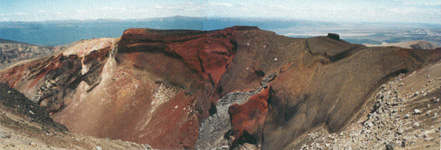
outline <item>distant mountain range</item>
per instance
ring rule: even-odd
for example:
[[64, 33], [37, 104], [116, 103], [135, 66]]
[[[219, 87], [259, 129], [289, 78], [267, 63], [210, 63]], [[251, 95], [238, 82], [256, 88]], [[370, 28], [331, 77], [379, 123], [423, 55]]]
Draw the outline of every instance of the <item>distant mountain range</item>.
[[[20, 42], [11, 40], [4, 39], [0, 39], [0, 43], [3, 44], [7, 43], [8, 44], [27, 44], [29, 43]], [[33, 44], [29, 44], [30, 45], [31, 45]]]
[[[129, 28], [179, 29], [204, 30], [215, 30], [238, 25], [247, 26], [258, 26], [260, 29], [273, 31], [279, 34], [292, 37], [308, 37], [321, 35], [325, 35], [329, 32], [335, 32], [341, 34], [343, 39], [355, 43], [362, 44], [366, 43], [373, 44], [380, 44], [384, 42], [390, 43], [414, 40], [425, 40], [440, 45], [439, 40], [441, 36], [441, 25], [431, 24], [416, 24], [384, 23], [340, 23], [300, 20], [248, 18], [205, 18], [195, 17], [173, 16], [175, 17], [157, 18], [138, 20], [114, 20], [110, 19], [88, 20], [45, 21], [43, 22], [0, 22], [0, 38], [39, 45], [54, 46], [68, 44], [72, 42], [84, 39], [89, 39], [105, 37], [118, 37], [122, 35], [123, 31]], [[423, 34], [418, 34], [410, 38], [402, 38], [408, 36], [407, 31], [418, 29], [423, 31], [430, 30], [431, 33], [436, 33], [431, 35]], [[377, 38], [382, 35], [388, 36], [388, 38]]]

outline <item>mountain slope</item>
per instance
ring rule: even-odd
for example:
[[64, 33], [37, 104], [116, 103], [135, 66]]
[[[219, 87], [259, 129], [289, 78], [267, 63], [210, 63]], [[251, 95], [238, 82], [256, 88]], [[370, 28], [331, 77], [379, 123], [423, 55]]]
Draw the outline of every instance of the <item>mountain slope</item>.
[[54, 122], [46, 111], [28, 99], [18, 91], [4, 84], [0, 83], [0, 111], [1, 109], [0, 118], [0, 147], [3, 149], [97, 149], [101, 148], [108, 149], [148, 149], [149, 145], [140, 145], [129, 142], [115, 141], [107, 139], [102, 139], [70, 133], [66, 129], [64, 126]]
[[53, 54], [57, 52], [61, 51], [66, 47], [64, 46], [60, 46], [56, 47], [50, 46], [41, 46], [18, 42], [4, 39], [0, 39], [0, 68], [4, 68], [8, 66], [17, 62], [29, 59], [37, 58]]
[[16, 44], [21, 43], [22, 44], [26, 44], [26, 43], [15, 41], [4, 39], [0, 39], [0, 43], [8, 43], [12, 44], [12, 43]]

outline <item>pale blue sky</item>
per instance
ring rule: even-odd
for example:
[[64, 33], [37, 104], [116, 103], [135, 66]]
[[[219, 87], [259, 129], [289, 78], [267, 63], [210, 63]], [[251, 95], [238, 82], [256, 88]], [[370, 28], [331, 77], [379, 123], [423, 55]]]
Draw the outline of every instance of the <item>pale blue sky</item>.
[[149, 0], [0, 0], [0, 21], [31, 21], [62, 20], [77, 19], [81, 20], [94, 19], [141, 19], [159, 17], [166, 17], [179, 15], [183, 16], [204, 17], [209, 17], [272, 18], [299, 19], [345, 22], [403, 22], [430, 23], [441, 24], [441, 0], [240, 0], [155, 0], [157, 1]]

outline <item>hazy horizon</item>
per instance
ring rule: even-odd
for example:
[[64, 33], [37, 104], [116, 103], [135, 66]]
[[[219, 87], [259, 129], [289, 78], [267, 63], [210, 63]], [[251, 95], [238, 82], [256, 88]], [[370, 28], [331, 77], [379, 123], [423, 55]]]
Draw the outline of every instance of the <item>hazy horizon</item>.
[[437, 0], [429, 0], [425, 1], [413, 0], [377, 0], [367, 1], [359, 0], [347, 1], [343, 0], [329, 1], [322, 0], [302, 1], [269, 0], [259, 1], [246, 0], [238, 2], [230, 0], [189, 0], [155, 1], [129, 0], [125, 1], [111, 0], [83, 0], [61, 1], [52, 0], [42, 1], [22, 0], [24, 1], [4, 0], [0, 2], [0, 22], [19, 21], [30, 22], [37, 21], [89, 20], [106, 19], [115, 19], [119, 20], [130, 19], [144, 19], [170, 17], [176, 16], [230, 18], [240, 18], [293, 19], [332, 22], [376, 22], [399, 23], [418, 23], [441, 24], [441, 1]]
[[279, 18], [275, 17], [271, 18], [253, 17], [220, 17], [216, 16], [210, 17], [198, 17], [190, 16], [174, 15], [172, 16], [159, 17], [145, 18], [128, 19], [122, 18], [107, 18], [85, 19], [74, 19], [52, 20], [42, 20], [24, 21], [20, 20], [14, 21], [11, 20], [7, 21], [0, 21], [0, 23], [37, 23], [56, 22], [60, 23], [61, 22], [84, 22], [107, 21], [122, 21], [120, 22], [129, 21], [147, 21], [155, 19], [178, 18], [187, 18], [204, 19], [208, 20], [213, 19], [241, 19], [251, 21], [266, 21], [270, 20], [285, 21], [308, 21], [312, 22], [331, 23], [337, 23], [342, 24], [340, 23], [362, 24], [364, 23], [369, 24], [401, 24], [405, 26], [406, 25], [425, 25], [423, 24], [430, 25], [441, 26], [441, 22], [437, 23], [433, 23], [429, 22], [425, 23], [417, 22], [405, 22], [383, 21], [332, 21], [328, 21], [309, 19], [286, 18]]

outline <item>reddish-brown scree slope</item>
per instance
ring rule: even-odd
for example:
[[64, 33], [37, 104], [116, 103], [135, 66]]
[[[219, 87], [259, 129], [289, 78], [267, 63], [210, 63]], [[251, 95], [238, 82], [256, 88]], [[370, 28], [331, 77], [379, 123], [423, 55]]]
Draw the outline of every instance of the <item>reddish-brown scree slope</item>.
[[[224, 144], [197, 137], [204, 137], [202, 122], [214, 115], [228, 115], [232, 122], [230, 132], [211, 135], [226, 135], [219, 138], [231, 141], [227, 146], [237, 146], [247, 142], [268, 149], [294, 148], [312, 128], [323, 127], [332, 132], [337, 132], [354, 119], [380, 85], [396, 75], [413, 71], [423, 66], [439, 60], [441, 56], [441, 49], [433, 50], [414, 50], [391, 47], [367, 47], [325, 37], [319, 37], [304, 39], [289, 38], [253, 27], [233, 27], [215, 31], [132, 29], [126, 30], [120, 39], [99, 39], [84, 41], [68, 48], [64, 53], [28, 62], [0, 71], [0, 80], [22, 92], [29, 98], [49, 111], [54, 120], [64, 125], [72, 132], [95, 136], [112, 138], [150, 144], [153, 148], [172, 149], [214, 148]], [[222, 113], [217, 108], [219, 98], [228, 97], [232, 92], [256, 90], [261, 89], [256, 95], [250, 96], [246, 102], [229, 106], [229, 113]], [[198, 140], [203, 141], [203, 145], [196, 145]], [[269, 83], [262, 85], [262, 80]], [[270, 76], [276, 79], [267, 80]], [[224, 126], [212, 128], [228, 128]]]

